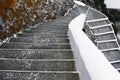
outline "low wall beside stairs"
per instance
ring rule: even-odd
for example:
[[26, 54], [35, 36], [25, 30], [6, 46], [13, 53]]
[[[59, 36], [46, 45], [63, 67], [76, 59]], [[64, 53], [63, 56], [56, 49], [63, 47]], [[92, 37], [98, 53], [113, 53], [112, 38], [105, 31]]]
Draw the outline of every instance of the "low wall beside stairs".
[[68, 34], [72, 48], [76, 59], [76, 66], [80, 75], [81, 80], [120, 80], [120, 74], [115, 69], [108, 61], [102, 52], [99, 50], [98, 49], [94, 44], [86, 35], [82, 30], [82, 29], [84, 25], [85, 19], [86, 19], [85, 14], [82, 14], [76, 18], [74, 20], [73, 19], [69, 25], [69, 29]]

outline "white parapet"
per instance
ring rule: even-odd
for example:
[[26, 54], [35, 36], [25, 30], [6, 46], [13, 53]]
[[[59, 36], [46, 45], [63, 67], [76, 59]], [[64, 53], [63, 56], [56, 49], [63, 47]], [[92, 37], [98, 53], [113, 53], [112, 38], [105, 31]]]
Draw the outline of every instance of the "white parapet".
[[85, 20], [86, 18], [85, 19], [85, 14], [82, 14], [78, 16], [78, 17], [71, 21], [71, 23], [69, 25], [69, 29], [68, 34], [72, 48], [76, 59], [77, 59], [76, 64], [78, 72], [79, 70], [80, 78], [82, 80], [120, 80], [120, 74], [108, 61], [102, 52], [99, 50], [98, 49], [94, 44], [86, 35], [82, 30], [84, 25]]

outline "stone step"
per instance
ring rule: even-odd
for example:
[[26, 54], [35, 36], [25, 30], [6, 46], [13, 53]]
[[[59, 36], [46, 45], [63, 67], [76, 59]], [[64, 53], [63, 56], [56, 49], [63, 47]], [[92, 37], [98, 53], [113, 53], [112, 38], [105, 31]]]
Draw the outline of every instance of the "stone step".
[[96, 36], [102, 35], [111, 34], [112, 33], [113, 35], [114, 31], [110, 31], [108, 32], [100, 33], [96, 34], [92, 34]]
[[56, 26], [58, 27], [54, 26], [46, 26], [48, 27], [44, 26], [37, 26], [39, 27], [34, 27], [30, 29], [39, 29], [37, 30], [46, 29], [50, 29], [54, 31], [54, 29], [62, 29], [60, 30], [64, 29], [68, 29], [68, 27], [64, 27], [58, 26], [60, 27]]
[[118, 48], [119, 47], [117, 43], [115, 42], [117, 41], [110, 41], [112, 42], [108, 42], [98, 43], [98, 47], [100, 50], [113, 48]]
[[61, 28], [63, 27], [59, 28], [57, 27], [53, 28], [55, 27], [51, 28], [52, 27], [44, 28], [39, 27], [35, 28], [30, 28], [30, 30], [42, 30], [40, 31], [46, 30], [50, 30], [55, 31], [59, 29], [62, 31], [63, 30], [68, 30], [68, 28]]
[[89, 26], [90, 29], [94, 29], [101, 28], [108, 26], [111, 26], [112, 28], [112, 24], [104, 24], [106, 25], [101, 25], [93, 27]]
[[116, 69], [120, 68], [120, 62], [115, 62], [117, 63], [112, 63], [112, 64]]
[[95, 10], [95, 9], [90, 8], [88, 13], [86, 21], [87, 20], [93, 20], [97, 19], [106, 18], [106, 16], [102, 15], [100, 15], [102, 14], [96, 11]]
[[[53, 27], [68, 27], [68, 25], [69, 23], [65, 21], [65, 17], [62, 18], [64, 19], [55, 20], [48, 22], [43, 23], [36, 26], [40, 26], [43, 27], [41, 26], [50, 27], [48, 26]], [[60, 23], [62, 20], [62, 24]]]
[[69, 40], [64, 38], [65, 39], [61, 38], [12, 38], [8, 41], [11, 42], [19, 42], [32, 43], [69, 43]]
[[20, 49], [16, 50], [17, 49], [13, 50], [0, 50], [0, 58], [6, 58], [21, 59], [73, 59], [73, 55], [72, 51], [68, 49], [69, 50], [55, 49], [37, 49], [39, 50], [33, 49], [26, 49], [22, 50]]
[[3, 71], [0, 71], [0, 79], [3, 80], [79, 80], [79, 76], [78, 73], [47, 73], [33, 72], [13, 72], [5, 71], [7, 72]]
[[96, 37], [96, 41], [102, 41], [107, 40], [116, 39], [116, 38], [113, 33], [109, 33], [111, 34], [98, 35]]
[[100, 21], [88, 22], [88, 25], [91, 27], [100, 26], [101, 25], [105, 25], [111, 23], [107, 20], [104, 20]]
[[29, 33], [31, 34], [27, 33], [22, 33], [24, 34], [18, 34], [17, 37], [37, 37], [35, 38], [39, 37], [43, 38], [41, 37], [46, 38], [56, 38], [54, 37], [58, 38], [60, 37], [63, 38], [68, 38], [67, 34], [37, 34], [33, 33], [35, 34]]
[[[68, 24], [70, 23], [62, 22], [62, 24], [58, 22], [60, 21], [55, 20], [57, 21], [51, 22], [53, 21], [46, 23], [48, 22], [41, 24], [35, 26], [38, 27], [43, 27], [47, 28], [51, 28], [55, 27], [53, 28], [58, 27], [59, 28], [60, 27], [64, 27], [62, 28], [67, 27], [68, 27]], [[63, 19], [63, 21], [64, 21], [64, 20]]]
[[112, 26], [108, 26], [104, 27], [92, 29], [92, 32], [95, 34], [103, 33], [112, 31], [114, 30], [110, 27]]
[[82, 14], [83, 12], [85, 15], [88, 10], [89, 6], [77, 6], [79, 13]]
[[88, 20], [86, 21], [87, 23], [92, 22], [100, 21], [104, 20], [108, 20], [108, 18], [100, 18], [100, 19]]
[[37, 38], [37, 39], [40, 38], [64, 38], [62, 39], [67, 38], [69, 37], [65, 35], [63, 36], [57, 35], [51, 36], [53, 35], [49, 35], [43, 36], [45, 35], [37, 36], [39, 35], [32, 36], [28, 35], [30, 36], [26, 36], [24, 35], [20, 34], [16, 36], [19, 38], [34, 38], [32, 39]]
[[35, 60], [29, 59], [0, 59], [1, 66], [0, 64], [0, 70], [16, 70], [31, 71], [75, 71], [75, 63], [73, 59], [71, 60], [72, 59], [68, 60], [70, 59], [64, 60], [65, 59], [59, 60], [56, 59], [54, 60], [47, 59], [47, 60], [42, 59], [44, 60], [38, 59], [33, 59]]
[[110, 62], [113, 61], [120, 60], [120, 53], [119, 49], [117, 49], [115, 50], [103, 51], [103, 52], [106, 57]]
[[50, 44], [46, 43], [42, 44], [36, 43], [16, 43], [18, 42], [14, 43], [15, 42], [11, 43], [13, 42], [9, 43], [3, 43], [0, 48], [3, 49], [71, 49], [71, 48], [70, 44], [66, 43], [48, 43]]
[[32, 35], [30, 36], [37, 35], [59, 35], [57, 36], [62, 35], [67, 35], [67, 33], [59, 33], [47, 32], [42, 32], [40, 33], [19, 33], [18, 36], [19, 34], [22, 35], [20, 34], [25, 35]]
[[69, 11], [69, 14], [72, 13], [70, 14], [77, 15], [77, 16], [81, 14], [77, 11], [76, 12], [77, 8], [73, 8], [73, 9]]
[[47, 31], [35, 30], [24, 30], [23, 33], [46, 33], [44, 32], [49, 33], [47, 32], [52, 33], [60, 34], [58, 33], [62, 34], [61, 33], [67, 34], [67, 31], [63, 31], [59, 30], [58, 31], [54, 31], [50, 30], [52, 31]]
[[[38, 29], [32, 28], [27, 31], [33, 31], [37, 32], [35, 31], [40, 32], [67, 32], [69, 30], [67, 29], [61, 29], [63, 30], [59, 29]], [[24, 32], [24, 31], [23, 30], [23, 32]]]

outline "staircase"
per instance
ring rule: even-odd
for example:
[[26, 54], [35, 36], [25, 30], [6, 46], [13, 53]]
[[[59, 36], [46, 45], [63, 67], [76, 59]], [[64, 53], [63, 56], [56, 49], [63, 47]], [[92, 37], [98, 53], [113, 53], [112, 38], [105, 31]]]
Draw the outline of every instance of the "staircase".
[[16, 38], [12, 38], [7, 42], [2, 44], [0, 48], [0, 80], [79, 80], [79, 76], [77, 70], [76, 72], [75, 60], [71, 48], [67, 34], [68, 29], [68, 25], [71, 20], [80, 14], [78, 8], [76, 7], [69, 11], [69, 13], [65, 16], [60, 18], [53, 21], [51, 21], [41, 24], [37, 25], [33, 27], [28, 30], [24, 30], [23, 32], [18, 34]]
[[94, 35], [96, 40], [95, 41], [97, 45], [98, 49], [100, 49], [104, 54], [112, 65], [120, 72], [120, 51], [118, 42], [112, 26], [112, 25], [106, 16], [99, 12], [91, 8], [89, 8], [88, 17], [87, 15], [86, 23], [89, 27], [91, 31], [92, 35]]

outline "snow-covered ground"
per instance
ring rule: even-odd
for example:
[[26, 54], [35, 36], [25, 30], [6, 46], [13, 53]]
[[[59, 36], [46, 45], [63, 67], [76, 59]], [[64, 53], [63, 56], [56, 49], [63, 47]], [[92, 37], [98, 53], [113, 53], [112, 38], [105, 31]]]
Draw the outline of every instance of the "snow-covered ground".
[[120, 0], [105, 0], [105, 4], [107, 5], [107, 9], [108, 8], [120, 9]]

